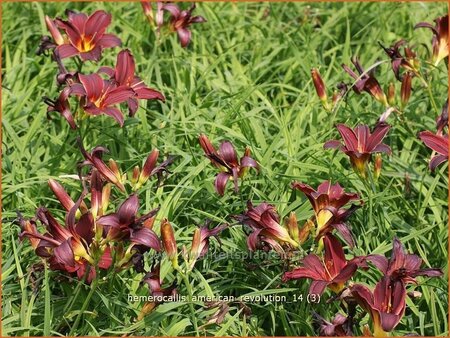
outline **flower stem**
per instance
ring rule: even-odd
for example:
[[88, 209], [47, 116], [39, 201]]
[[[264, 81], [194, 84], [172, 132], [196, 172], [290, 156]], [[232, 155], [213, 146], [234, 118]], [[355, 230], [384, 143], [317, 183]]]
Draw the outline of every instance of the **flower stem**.
[[189, 306], [191, 314], [191, 318], [197, 338], [199, 336], [198, 325], [194, 307], [192, 300], [193, 294], [191, 286], [189, 280], [189, 272], [186, 273], [186, 274], [181, 271], [181, 269], [177, 269], [177, 270], [182, 277], [188, 293], [188, 298]]
[[86, 298], [79, 313], [76, 318], [75, 322], [70, 331], [69, 336], [73, 336], [80, 322], [82, 316], [84, 312], [89, 304], [90, 300], [95, 292], [98, 285], [99, 279], [99, 275], [97, 269], [96, 270], [96, 276], [93, 281], [91, 285], [91, 289]]

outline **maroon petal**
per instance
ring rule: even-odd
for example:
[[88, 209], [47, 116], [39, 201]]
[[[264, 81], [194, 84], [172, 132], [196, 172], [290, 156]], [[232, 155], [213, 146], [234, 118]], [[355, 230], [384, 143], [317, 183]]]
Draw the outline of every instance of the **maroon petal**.
[[433, 277], [439, 277], [443, 275], [443, 271], [440, 269], [429, 268], [427, 269], [421, 269], [416, 271], [412, 273], [411, 274], [412, 277], [420, 276]]
[[348, 263], [333, 280], [332, 282], [335, 283], [344, 283], [350, 279], [354, 274], [356, 271], [358, 267], [357, 264], [352, 263]]
[[386, 153], [390, 155], [392, 152], [391, 148], [388, 145], [384, 144], [380, 144], [378, 145], [372, 149], [372, 152], [375, 153], [379, 153], [381, 152]]
[[447, 161], [448, 161], [448, 157], [447, 157], [443, 155], [436, 155], [430, 160], [429, 167], [431, 171], [434, 171], [437, 166]]
[[361, 149], [362, 150], [368, 151], [369, 147], [368, 147], [370, 131], [367, 125], [358, 125], [355, 129], [354, 133], [355, 133], [357, 139], [358, 145]]
[[337, 140], [330, 140], [326, 142], [325, 142], [323, 146], [324, 149], [336, 149], [341, 147], [342, 146], [342, 142]]
[[122, 113], [118, 108], [112, 107], [107, 107], [102, 110], [102, 112], [109, 116], [113, 117], [119, 124], [122, 127], [124, 123], [124, 117]]
[[79, 74], [79, 79], [85, 90], [85, 92], [90, 101], [96, 101], [102, 94], [102, 92], [104, 88], [104, 80], [97, 74], [93, 74], [87, 75]]
[[94, 220], [92, 215], [89, 211], [89, 213], [83, 214], [80, 218], [75, 227], [75, 230], [78, 235], [85, 240], [89, 246], [94, 236]]
[[372, 254], [367, 256], [366, 260], [370, 262], [378, 268], [383, 274], [387, 274], [388, 266], [388, 259], [384, 256], [376, 254]]
[[63, 207], [68, 211], [72, 208], [75, 203], [62, 186], [56, 181], [52, 179], [49, 179], [48, 184], [51, 189]]
[[100, 259], [98, 263], [99, 268], [106, 270], [107, 268], [108, 270], [112, 263], [111, 249], [108, 247], [107, 247], [100, 258]]
[[110, 48], [118, 46], [121, 46], [121, 40], [116, 36], [112, 34], [105, 34], [98, 40], [97, 44], [103, 48]]
[[192, 17], [189, 21], [191, 23], [203, 23], [208, 21], [204, 18], [205, 17], [200, 16], [196, 16]]
[[131, 242], [142, 245], [160, 252], [162, 249], [160, 241], [158, 237], [155, 233], [155, 232], [147, 228], [142, 228], [138, 230], [132, 230], [130, 237]]
[[335, 276], [346, 266], [347, 262], [342, 246], [338, 240], [332, 234], [327, 234], [324, 238], [324, 244], [325, 254], [324, 259], [327, 266], [331, 275], [331, 276]]
[[127, 49], [120, 52], [117, 57], [116, 66], [114, 76], [116, 81], [121, 85], [126, 85], [130, 84], [134, 77], [135, 71], [135, 64], [134, 59], [130, 51]]
[[134, 90], [136, 94], [139, 99], [149, 99], [147, 100], [155, 99], [163, 101], [165, 101], [165, 98], [163, 94], [158, 91], [155, 90], [150, 88], [144, 87], [145, 88], [134, 89]]
[[249, 156], [245, 156], [241, 158], [240, 162], [240, 166], [243, 167], [250, 167], [258, 169], [259, 167], [258, 163], [255, 160]]
[[112, 78], [114, 75], [115, 70], [111, 67], [105, 66], [103, 66], [99, 68], [98, 73], [103, 73], [107, 75], [108, 77]]
[[352, 248], [353, 248], [355, 244], [353, 238], [351, 231], [345, 223], [338, 223], [332, 225], [339, 233], [347, 244]]
[[219, 151], [219, 153], [224, 160], [231, 166], [239, 166], [238, 161], [235, 149], [231, 143], [227, 141], [225, 141], [220, 144]]
[[230, 174], [225, 172], [221, 172], [216, 176], [215, 183], [215, 189], [217, 193], [221, 196], [223, 196], [225, 191], [226, 186], [231, 176]]
[[172, 4], [168, 3], [170, 4], [165, 4], [162, 8], [163, 10], [167, 10], [173, 17], [177, 18], [180, 14], [181, 12], [179, 8], [176, 4]]
[[73, 251], [70, 243], [70, 239], [66, 240], [61, 245], [55, 248], [53, 252], [56, 259], [58, 263], [59, 263], [65, 267], [69, 268], [75, 266], [75, 261]]
[[374, 148], [380, 144], [390, 129], [390, 125], [389, 125], [385, 123], [381, 123], [377, 125], [369, 139], [366, 150], [368, 151], [366, 152], [371, 152]]
[[64, 44], [56, 47], [55, 51], [59, 56], [62, 59], [74, 56], [79, 54], [79, 52], [76, 48], [69, 44]]
[[91, 50], [87, 52], [80, 52], [80, 56], [83, 61], [91, 60], [96, 61], [100, 60], [102, 53], [102, 46], [101, 48], [100, 44], [96, 44], [94, 48]]
[[448, 136], [442, 136], [436, 135], [429, 131], [424, 131], [420, 133], [419, 134], [420, 139], [424, 142], [426, 146], [435, 151], [447, 157], [448, 157], [448, 149], [449, 145], [448, 140]]
[[322, 294], [329, 283], [330, 282], [324, 281], [312, 281], [309, 290], [309, 294], [319, 295], [323, 295]]
[[351, 151], [357, 151], [358, 149], [358, 140], [353, 130], [345, 125], [343, 124], [339, 124], [338, 123], [337, 128], [340, 134], [344, 141], [346, 148]]
[[104, 106], [108, 106], [120, 103], [125, 101], [130, 97], [134, 95], [134, 94], [133, 90], [125, 86], [121, 86], [119, 87], [114, 89], [109, 92], [103, 102]]
[[120, 224], [129, 225], [127, 224], [131, 224], [135, 221], [137, 210], [138, 212], [139, 203], [138, 198], [136, 194], [132, 194], [128, 199], [123, 202], [119, 208], [117, 213], [119, 218]]
[[176, 30], [182, 47], [185, 48], [189, 43], [191, 39], [191, 31], [186, 28], [180, 28]]
[[85, 24], [84, 31], [86, 37], [91, 37], [93, 38], [97, 36], [102, 36], [106, 30], [107, 26], [109, 26], [111, 22], [111, 15], [102, 10], [97, 10], [91, 15], [90, 15]]
[[256, 245], [258, 244], [259, 240], [259, 235], [262, 230], [263, 229], [258, 229], [256, 230], [255, 230], [248, 236], [247, 241], [247, 246], [251, 252], [256, 250]]

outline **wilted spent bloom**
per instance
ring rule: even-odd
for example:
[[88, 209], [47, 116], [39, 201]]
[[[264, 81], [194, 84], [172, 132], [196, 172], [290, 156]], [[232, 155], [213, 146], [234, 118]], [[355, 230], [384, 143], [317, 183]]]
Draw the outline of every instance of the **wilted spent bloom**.
[[433, 155], [430, 161], [429, 166], [430, 170], [434, 171], [437, 166], [447, 161], [449, 157], [449, 146], [448, 135], [440, 135], [434, 134], [429, 131], [424, 131], [419, 133], [419, 137], [425, 144], [428, 147], [438, 154]]
[[169, 259], [172, 263], [173, 266], [176, 270], [178, 267], [178, 254], [177, 245], [173, 228], [169, 221], [166, 219], [164, 219], [161, 224], [161, 236], [164, 249]]
[[69, 102], [69, 98], [71, 91], [70, 87], [65, 87], [61, 92], [59, 96], [55, 101], [47, 97], [43, 98], [44, 103], [48, 105], [47, 114], [48, 118], [50, 118], [49, 115], [50, 112], [57, 112], [63, 116], [67, 121], [72, 129], [76, 129], [77, 127], [73, 116], [71, 111]]
[[325, 181], [318, 186], [317, 190], [304, 183], [294, 182], [292, 188], [302, 191], [308, 199], [313, 207], [317, 226], [316, 233], [316, 240], [318, 240], [326, 234], [330, 232], [334, 229], [339, 232], [342, 237], [351, 247], [354, 243], [350, 230], [345, 222], [350, 216], [359, 206], [354, 204], [349, 208], [345, 210], [344, 206], [351, 201], [358, 201], [362, 203], [358, 194], [354, 193], [346, 193], [344, 189], [338, 183], [331, 185], [330, 181]]
[[414, 254], [408, 254], [400, 241], [396, 238], [394, 238], [391, 256], [388, 260], [385, 256], [374, 254], [368, 255], [366, 259], [373, 264], [387, 277], [394, 281], [401, 281], [405, 284], [412, 283], [417, 284], [415, 277], [419, 276], [436, 277], [442, 276], [443, 274], [442, 269], [430, 268], [421, 269], [422, 259], [418, 256]]
[[236, 219], [241, 223], [248, 226], [252, 229], [252, 233], [247, 237], [247, 245], [250, 251], [254, 251], [264, 243], [265, 243], [278, 252], [283, 252], [281, 244], [287, 244], [295, 248], [299, 246], [297, 242], [291, 238], [287, 229], [281, 225], [279, 216], [274, 206], [265, 202], [255, 207], [253, 205], [249, 200], [247, 203], [247, 211], [241, 215], [235, 216]]
[[447, 99], [442, 109], [441, 114], [437, 119], [436, 122], [437, 131], [437, 135], [442, 135], [445, 127], [448, 127], [448, 99]]
[[333, 292], [338, 293], [344, 289], [346, 283], [354, 274], [359, 266], [365, 266], [364, 257], [356, 257], [349, 261], [346, 258], [341, 244], [333, 235], [327, 234], [324, 238], [324, 247], [325, 253], [323, 259], [314, 254], [310, 254], [301, 260], [302, 266], [288, 272], [285, 272], [282, 279], [285, 281], [292, 279], [308, 278], [312, 280], [309, 290], [309, 294], [316, 294], [321, 295], [324, 291], [326, 287], [330, 288]]
[[376, 337], [384, 337], [397, 326], [404, 314], [406, 306], [406, 291], [404, 283], [399, 280], [393, 282], [387, 277], [383, 277], [376, 285], [373, 292], [364, 285], [356, 284], [350, 287], [351, 293], [354, 298], [361, 307], [370, 315], [373, 326], [373, 335]]
[[[400, 73], [400, 69], [403, 68], [408, 72], [417, 75], [419, 74], [420, 61], [416, 57], [416, 53], [412, 51], [409, 47], [404, 46], [407, 42], [404, 40], [398, 40], [392, 47], [387, 48], [380, 44], [386, 53], [391, 59], [391, 66], [397, 80], [402, 81], [402, 77]], [[400, 49], [403, 46], [404, 55], [403, 56]]]
[[201, 16], [192, 16], [192, 13], [196, 7], [195, 3], [187, 10], [181, 10], [178, 5], [173, 3], [163, 5], [163, 10], [167, 11], [171, 14], [170, 23], [170, 28], [173, 32], [177, 32], [180, 43], [182, 47], [187, 47], [191, 39], [191, 32], [188, 28], [193, 24], [198, 23], [202, 23], [207, 22], [205, 18]]
[[314, 311], [313, 315], [315, 320], [319, 326], [319, 334], [325, 336], [351, 336], [353, 335], [349, 318], [339, 313], [335, 316], [331, 322], [328, 321], [316, 313]]
[[357, 57], [352, 58], [352, 62], [359, 74], [357, 74], [351, 69], [346, 65], [342, 65], [343, 69], [356, 81], [352, 86], [353, 90], [358, 94], [360, 94], [365, 91], [375, 98], [378, 101], [382, 103], [386, 106], [388, 106], [387, 98], [384, 92], [379, 83], [373, 74], [373, 69], [368, 72], [364, 70]]
[[160, 92], [147, 86], [135, 73], [135, 64], [134, 57], [128, 49], [120, 51], [117, 57], [115, 68], [107, 67], [102, 67], [99, 69], [99, 73], [105, 73], [110, 77], [110, 81], [114, 83], [119, 88], [126, 88], [131, 90], [135, 95], [129, 95], [126, 99], [130, 116], [134, 116], [138, 108], [138, 99], [153, 100], [158, 100], [165, 101], [164, 95]]
[[422, 27], [431, 29], [433, 33], [433, 37], [432, 41], [433, 51], [432, 62], [433, 60], [435, 66], [437, 66], [441, 60], [445, 59], [449, 54], [449, 43], [448, 39], [449, 21], [448, 13], [447, 15], [435, 19], [435, 26], [431, 25], [432, 24], [426, 22], [422, 22], [416, 25], [415, 28], [420, 28]]
[[175, 156], [168, 156], [168, 158], [159, 165], [157, 165], [157, 161], [159, 156], [159, 149], [154, 149], [148, 156], [141, 170], [136, 166], [133, 172], [133, 189], [138, 190], [142, 185], [146, 183], [151, 176], [156, 175], [159, 183], [161, 181], [164, 173], [169, 173], [167, 167], [172, 164], [175, 159]]
[[[101, 57], [102, 49], [120, 46], [121, 42], [119, 38], [112, 34], [105, 33], [106, 29], [111, 24], [111, 15], [102, 10], [95, 11], [92, 15], [88, 16], [83, 13], [77, 13], [73, 11], [67, 10], [66, 13], [68, 17], [67, 21], [57, 18], [53, 20], [46, 18], [46, 23], [55, 42], [55, 50], [62, 59], [75, 56], [79, 56], [83, 61], [88, 60], [98, 61]], [[58, 29], [63, 30], [67, 36], [62, 36]]]
[[249, 168], [254, 168], [259, 170], [259, 165], [250, 155], [250, 150], [247, 146], [245, 150], [244, 155], [239, 161], [235, 149], [231, 142], [225, 141], [220, 144], [218, 152], [214, 147], [206, 135], [202, 134], [199, 137], [199, 142], [206, 155], [210, 160], [212, 164], [219, 168], [221, 172], [216, 176], [215, 183], [215, 189], [220, 196], [223, 196], [225, 191], [226, 186], [229, 180], [233, 180], [236, 194], [238, 191], [238, 178], [241, 178], [245, 175]]
[[162, 283], [160, 275], [160, 265], [159, 263], [152, 266], [151, 270], [145, 275], [142, 282], [148, 284], [150, 294], [154, 299], [153, 301], [149, 301], [144, 304], [136, 320], [142, 320], [144, 317], [155, 309], [157, 305], [162, 304], [165, 297], [176, 296], [177, 294], [176, 286], [176, 282], [169, 286], [164, 288], [162, 287]]
[[343, 140], [343, 142], [335, 140], [327, 141], [324, 145], [324, 149], [338, 149], [348, 155], [355, 171], [363, 177], [366, 177], [367, 164], [371, 159], [373, 153], [386, 153], [391, 154], [391, 150], [388, 145], [381, 143], [391, 127], [385, 123], [378, 123], [371, 134], [368, 125], [359, 125], [353, 129], [343, 124], [338, 124], [337, 128]]

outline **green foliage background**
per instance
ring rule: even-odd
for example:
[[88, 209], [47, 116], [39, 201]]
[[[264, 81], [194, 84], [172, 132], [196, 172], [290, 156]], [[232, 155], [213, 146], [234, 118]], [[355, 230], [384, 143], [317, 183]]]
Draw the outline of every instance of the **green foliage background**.
[[[409, 250], [421, 256], [426, 266], [444, 268], [444, 278], [424, 280], [415, 289], [423, 293], [421, 298], [408, 301], [407, 312], [394, 334], [448, 335], [447, 202], [448, 191], [447, 164], [431, 174], [426, 165], [431, 153], [415, 136], [421, 130], [435, 130], [436, 111], [431, 107], [429, 95], [417, 82], [409, 105], [402, 117], [391, 116], [389, 121], [393, 126], [385, 141], [394, 149], [391, 157], [384, 156], [383, 173], [374, 193], [367, 191], [343, 154], [321, 149], [324, 141], [337, 137], [334, 123], [373, 125], [384, 109], [369, 96], [351, 94], [335, 115], [330, 115], [322, 109], [310, 79], [310, 68], [318, 66], [329, 88], [343, 80], [349, 80], [339, 65], [350, 62], [351, 55], [358, 55], [366, 67], [386, 57], [376, 41], [388, 45], [402, 38], [411, 41], [425, 60], [429, 57], [431, 34], [429, 30], [413, 30], [414, 25], [421, 21], [430, 21], [448, 11], [446, 3], [199, 3], [196, 12], [208, 19], [207, 23], [193, 26], [193, 40], [189, 48], [182, 50], [174, 34], [157, 44], [139, 3], [96, 3], [3, 3], [2, 50], [2, 129], [3, 133], [2, 230], [3, 335], [59, 335], [68, 333], [90, 288], [83, 286], [70, 312], [64, 313], [64, 307], [71, 298], [75, 284], [57, 272], [33, 272], [32, 266], [40, 261], [27, 243], [18, 241], [19, 228], [14, 223], [16, 209], [31, 218], [38, 206], [44, 205], [60, 217], [64, 217], [46, 183], [49, 178], [59, 178], [75, 199], [81, 191], [80, 184], [64, 175], [76, 174], [76, 164], [83, 159], [74, 140], [81, 134], [86, 147], [106, 146], [125, 170], [140, 165], [152, 148], [158, 147], [162, 153], [179, 155], [164, 188], [147, 183], [140, 196], [143, 212], [161, 204], [159, 218], [167, 217], [173, 222], [179, 243], [188, 245], [195, 225], [210, 217], [215, 224], [232, 221], [228, 216], [243, 212], [246, 199], [274, 203], [283, 217], [294, 209], [301, 223], [313, 215], [308, 201], [289, 187], [292, 180], [299, 180], [314, 186], [327, 179], [338, 181], [349, 191], [358, 191], [366, 203], [350, 220], [358, 244], [352, 254], [389, 253], [393, 236], [398, 236]], [[43, 15], [63, 16], [66, 8], [87, 12], [102, 9], [112, 13], [113, 21], [109, 31], [118, 35], [135, 56], [138, 72], [147, 84], [162, 91], [167, 99], [166, 103], [143, 103], [134, 119], [129, 117], [121, 130], [110, 117], [98, 117], [85, 121], [78, 132], [71, 131], [63, 118], [54, 114], [48, 121], [42, 96], [56, 97], [55, 66], [48, 57], [34, 55], [41, 36], [47, 34]], [[164, 303], [142, 321], [134, 321], [142, 304], [127, 301], [127, 294], [147, 295], [148, 291], [138, 285], [143, 275], [128, 271], [102, 281], [76, 334], [81, 335], [193, 335], [186, 303]], [[282, 284], [283, 262], [247, 257], [243, 259], [212, 259], [198, 263], [193, 282], [196, 295], [306, 294], [310, 282], [298, 281]], [[331, 294], [327, 291], [318, 305], [305, 302], [249, 304], [253, 315], [245, 316], [238, 304], [233, 304], [221, 325], [209, 325], [201, 331], [208, 335], [315, 335], [310, 315], [313, 310], [329, 319], [339, 310], [338, 303], [325, 304]], [[197, 140], [198, 133], [206, 133], [216, 144], [225, 139], [232, 140], [240, 155], [247, 144], [262, 167], [261, 175], [248, 174], [237, 197], [230, 189], [222, 199], [213, 192], [214, 170], [204, 157]], [[222, 246], [212, 243], [212, 252], [247, 253], [243, 228], [238, 225], [222, 233]], [[442, 62], [439, 69], [433, 73], [432, 94], [440, 108], [447, 94], [447, 70]], [[394, 79], [388, 61], [377, 69], [377, 78], [384, 87]], [[199, 323], [203, 325], [214, 311], [198, 303], [196, 309]], [[354, 279], [373, 286], [379, 276], [371, 272], [360, 272]], [[162, 275], [167, 285], [175, 278], [170, 265], [164, 261]], [[117, 49], [105, 51], [101, 64], [114, 65]], [[99, 65], [89, 64], [83, 71], [95, 71]], [[116, 205], [125, 198], [115, 192]]]

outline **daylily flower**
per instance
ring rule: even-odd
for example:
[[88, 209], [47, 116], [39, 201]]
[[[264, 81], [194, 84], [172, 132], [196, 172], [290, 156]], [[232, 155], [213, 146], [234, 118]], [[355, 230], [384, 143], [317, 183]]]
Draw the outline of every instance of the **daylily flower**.
[[[91, 213], [89, 212], [81, 216], [77, 222], [75, 219], [75, 212], [79, 207], [79, 202], [72, 207], [66, 218], [65, 226], [61, 225], [51, 214], [47, 209], [42, 207], [37, 210], [36, 217], [45, 227], [47, 231], [44, 235], [37, 231], [36, 222], [34, 219], [30, 220], [25, 220], [20, 215], [19, 220], [22, 230], [20, 238], [28, 237], [37, 255], [48, 260], [51, 269], [66, 271], [70, 273], [76, 273], [79, 279], [83, 277], [87, 268], [91, 268], [87, 277], [88, 284], [95, 276], [94, 259], [89, 247], [93, 237], [94, 221]], [[111, 255], [109, 249], [104, 249], [98, 264], [99, 268], [108, 269], [111, 264]]]
[[367, 164], [371, 159], [372, 153], [391, 153], [390, 147], [385, 144], [381, 143], [391, 127], [385, 123], [378, 123], [371, 134], [368, 125], [358, 125], [356, 128], [352, 129], [343, 124], [338, 124], [337, 128], [343, 140], [343, 142], [335, 140], [327, 141], [324, 145], [324, 149], [338, 149], [340, 150], [350, 157], [351, 163], [355, 171], [365, 178], [366, 174], [366, 168]]
[[254, 159], [250, 157], [250, 149], [247, 147], [242, 158], [238, 160], [235, 149], [231, 143], [227, 141], [222, 142], [219, 147], [219, 151], [216, 150], [206, 135], [202, 134], [199, 137], [200, 144], [204, 151], [206, 156], [210, 159], [211, 163], [222, 171], [216, 176], [215, 185], [215, 189], [220, 196], [223, 196], [227, 184], [229, 180], [233, 180], [235, 192], [238, 193], [238, 178], [244, 176], [249, 168], [254, 168], [259, 170], [259, 165]]
[[123, 202], [115, 213], [111, 213], [103, 216], [98, 219], [97, 224], [103, 227], [103, 237], [110, 241], [124, 240], [125, 239], [130, 240], [133, 246], [140, 246], [157, 251], [162, 251], [160, 240], [154, 231], [143, 225], [145, 221], [152, 218], [156, 214], [159, 209], [155, 209], [139, 217], [137, 216], [139, 205], [139, 201], [136, 194], [133, 194]]
[[171, 286], [164, 288], [163, 289], [160, 274], [160, 265], [159, 263], [152, 266], [151, 270], [144, 276], [143, 281], [145, 283], [148, 285], [151, 296], [155, 299], [152, 301], [146, 302], [143, 306], [138, 316], [137, 320], [140, 320], [146, 315], [155, 309], [158, 305], [163, 303], [164, 301], [158, 299], [164, 299], [164, 297], [177, 296], [176, 283], [175, 281]]
[[302, 191], [306, 196], [313, 207], [317, 226], [316, 237], [317, 241], [326, 234], [335, 229], [340, 233], [343, 238], [351, 247], [354, 243], [350, 230], [345, 222], [352, 213], [360, 206], [353, 205], [348, 209], [343, 209], [344, 206], [351, 201], [361, 201], [359, 195], [355, 193], [346, 193], [339, 183], [332, 185], [330, 181], [325, 181], [318, 186], [317, 190], [304, 183], [294, 182], [292, 188]]
[[171, 13], [170, 23], [170, 27], [172, 31], [177, 32], [180, 42], [182, 47], [187, 47], [191, 39], [191, 31], [187, 28], [195, 23], [201, 23], [206, 22], [205, 18], [201, 16], [192, 16], [192, 13], [196, 6], [195, 2], [188, 10], [181, 11], [178, 5], [172, 3], [163, 5], [163, 9]]
[[105, 114], [112, 117], [123, 127], [124, 118], [122, 113], [115, 105], [126, 101], [135, 95], [135, 93], [130, 87], [123, 85], [118, 86], [110, 81], [107, 81], [101, 78], [99, 74], [94, 74], [87, 75], [79, 74], [78, 76], [80, 83], [75, 83], [70, 86], [71, 90], [69, 94], [81, 97], [81, 104], [84, 110], [87, 114], [94, 115]]
[[138, 99], [151, 100], [156, 99], [164, 101], [165, 99], [162, 93], [146, 86], [144, 82], [139, 77], [135, 75], [135, 65], [134, 58], [130, 51], [127, 49], [122, 51], [118, 54], [115, 68], [107, 67], [101, 67], [99, 71], [107, 74], [116, 84], [120, 88], [130, 88], [136, 95], [128, 97], [127, 102], [130, 116], [134, 116], [138, 107]]
[[[392, 47], [387, 48], [380, 44], [380, 45], [386, 53], [391, 59], [391, 66], [397, 80], [402, 81], [402, 77], [400, 74], [400, 69], [403, 68], [408, 72], [411, 72], [417, 75], [420, 66], [420, 62], [416, 57], [416, 53], [412, 51], [409, 47], [404, 46], [407, 42], [404, 40], [398, 40]], [[404, 47], [404, 54], [403, 56], [399, 48]]]
[[448, 127], [448, 99], [447, 99], [442, 109], [441, 114], [437, 119], [436, 122], [437, 131], [437, 135], [442, 135], [445, 127]]
[[428, 268], [426, 269], [421, 269], [422, 260], [419, 256], [412, 254], [408, 254], [400, 241], [394, 237], [392, 254], [389, 260], [383, 256], [374, 254], [367, 256], [367, 260], [375, 265], [385, 276], [390, 278], [395, 281], [400, 280], [405, 284], [412, 283], [417, 284], [415, 277], [420, 276], [435, 277], [442, 276], [443, 273], [441, 269]]
[[432, 47], [433, 45], [433, 56], [432, 58], [435, 66], [442, 60], [449, 56], [449, 44], [448, 37], [449, 23], [449, 19], [448, 14], [434, 20], [435, 22], [435, 26], [431, 25], [430, 23], [422, 22], [416, 25], [415, 28], [419, 28], [423, 27], [431, 29], [433, 32]]
[[93, 60], [98, 61], [101, 57], [102, 50], [106, 48], [116, 47], [121, 45], [120, 39], [114, 35], [105, 33], [106, 29], [111, 24], [111, 15], [101, 10], [96, 11], [88, 17], [86, 14], [67, 10], [68, 21], [59, 18], [55, 19], [56, 26], [66, 32], [67, 38], [62, 38], [53, 25], [51, 20], [46, 21], [48, 26], [57, 46], [55, 50], [61, 58], [66, 58], [78, 55], [83, 61], [88, 60]]
[[312, 280], [309, 290], [309, 294], [317, 294], [321, 295], [324, 291], [326, 287], [330, 288], [333, 292], [338, 293], [344, 289], [345, 284], [354, 274], [359, 266], [363, 265], [364, 258], [360, 257], [356, 257], [348, 262], [346, 258], [341, 244], [333, 235], [327, 234], [324, 238], [324, 250], [325, 252], [323, 260], [315, 254], [310, 254], [302, 259], [302, 266], [294, 269], [293, 271], [285, 272], [282, 278], [284, 282], [291, 279], [308, 278]]
[[428, 147], [437, 153], [436, 155], [432, 156], [429, 165], [430, 170], [434, 171], [437, 166], [447, 161], [449, 157], [449, 146], [448, 135], [436, 135], [429, 131], [424, 131], [419, 133], [419, 137], [425, 144]]
[[333, 318], [332, 322], [327, 321], [322, 317], [315, 313], [313, 313], [315, 321], [319, 324], [319, 334], [325, 336], [346, 336], [344, 337], [353, 336], [350, 323], [349, 318], [339, 313]]
[[373, 292], [371, 291], [365, 286], [357, 284], [351, 286], [350, 289], [352, 295], [358, 303], [365, 311], [369, 313], [373, 324], [373, 333], [375, 337], [382, 337], [387, 336], [387, 332], [391, 331], [397, 326], [404, 314], [406, 305], [406, 291], [404, 283], [400, 280], [391, 283], [390, 278], [384, 277], [381, 281], [377, 283]]
[[248, 210], [244, 214], [234, 217], [241, 223], [250, 227], [254, 231], [247, 237], [247, 245], [250, 251], [255, 251], [261, 242], [265, 243], [279, 252], [283, 251], [281, 244], [288, 244], [295, 248], [299, 246], [299, 244], [291, 238], [288, 231], [280, 223], [280, 218], [274, 206], [265, 202], [262, 203], [256, 207], [248, 200], [247, 205]]
[[189, 263], [189, 269], [192, 270], [197, 260], [202, 257], [208, 252], [209, 246], [209, 241], [211, 237], [215, 237], [220, 243], [218, 236], [224, 229], [228, 227], [228, 224], [222, 224], [212, 229], [209, 229], [209, 221], [205, 225], [195, 229], [193, 236], [190, 252], [186, 257]]
[[109, 166], [104, 163], [102, 159], [102, 154], [109, 151], [106, 148], [98, 146], [92, 149], [93, 150], [89, 153], [86, 151], [81, 142], [78, 138], [79, 147], [85, 159], [86, 160], [80, 164], [83, 165], [88, 165], [93, 167], [98, 170], [104, 179], [111, 183], [115, 185], [123, 192], [125, 192], [125, 188], [123, 184], [123, 178], [121, 173], [114, 160], [110, 159]]
[[361, 94], [364, 90], [365, 91], [374, 97], [378, 101], [382, 103], [386, 106], [388, 106], [387, 98], [379, 83], [373, 74], [373, 70], [367, 72], [364, 70], [357, 57], [352, 58], [352, 62], [359, 74], [358, 75], [346, 65], [342, 65], [343, 68], [356, 82], [352, 87], [357, 94]]

